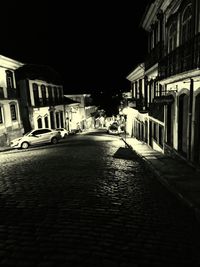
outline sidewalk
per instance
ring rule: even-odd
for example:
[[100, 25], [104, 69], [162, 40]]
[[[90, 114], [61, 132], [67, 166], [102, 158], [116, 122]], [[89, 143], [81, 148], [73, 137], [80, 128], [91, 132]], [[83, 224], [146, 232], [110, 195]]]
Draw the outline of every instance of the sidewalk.
[[174, 194], [189, 207], [192, 208], [198, 221], [200, 221], [200, 173], [196, 171], [185, 162], [181, 160], [176, 160], [172, 158], [150, 148], [147, 144], [137, 140], [136, 138], [126, 137], [121, 136], [121, 138], [127, 146], [137, 154], [141, 158], [148, 168], [150, 168], [156, 176], [160, 182], [164, 185]]

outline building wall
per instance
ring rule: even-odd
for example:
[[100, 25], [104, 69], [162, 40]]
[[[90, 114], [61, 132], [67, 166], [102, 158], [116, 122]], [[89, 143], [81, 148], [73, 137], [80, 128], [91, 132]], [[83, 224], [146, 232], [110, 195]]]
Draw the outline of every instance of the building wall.
[[[66, 122], [65, 115], [64, 104], [62, 103], [63, 99], [63, 89], [61, 85], [56, 85], [51, 83], [47, 83], [46, 81], [25, 79], [18, 81], [19, 92], [20, 96], [20, 106], [24, 127], [26, 132], [32, 129], [45, 128], [56, 128], [65, 127], [65, 120]], [[37, 87], [38, 95], [37, 99], [34, 95], [34, 90], [33, 88], [35, 84]], [[42, 85], [45, 93], [45, 98], [42, 94]], [[55, 90], [56, 90], [58, 98], [55, 98]], [[50, 98], [49, 93], [49, 89], [51, 92], [52, 98]], [[50, 89], [47, 88], [50, 87]]]
[[[20, 113], [19, 108], [19, 104], [17, 99], [16, 90], [15, 69], [22, 65], [22, 63], [16, 61], [6, 57], [0, 55], [0, 88], [1, 92], [0, 99], [0, 109], [1, 114], [0, 127], [0, 146], [9, 145], [11, 140], [18, 137], [22, 136], [24, 130], [22, 125]], [[7, 75], [8, 70], [12, 77], [9, 83]], [[12, 108], [12, 113], [10, 112]]]

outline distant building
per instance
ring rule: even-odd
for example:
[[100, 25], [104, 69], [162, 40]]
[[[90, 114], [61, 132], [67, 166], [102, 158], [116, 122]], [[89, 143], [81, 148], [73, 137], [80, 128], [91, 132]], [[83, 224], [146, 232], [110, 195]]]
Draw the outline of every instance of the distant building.
[[17, 74], [18, 94], [20, 101], [20, 107], [21, 115], [25, 131], [26, 133], [32, 129], [44, 128], [57, 128], [64, 127], [65, 117], [64, 111], [63, 92], [63, 87], [61, 84], [60, 79], [56, 72], [50, 68], [46, 66], [34, 65], [26, 65], [17, 70]]
[[78, 130], [78, 125], [79, 125], [81, 120], [79, 119], [81, 118], [80, 113], [80, 105], [81, 103], [77, 101], [72, 100], [74, 99], [69, 98], [64, 95], [65, 119], [66, 117], [65, 126], [66, 130], [69, 130], [67, 131], [72, 132]]
[[0, 55], [0, 146], [9, 145], [10, 141], [11, 140], [20, 136], [22, 136], [23, 132], [24, 132], [19, 110], [19, 104], [17, 99], [17, 95], [15, 75], [15, 70], [23, 65], [22, 63], [7, 57]]
[[68, 95], [65, 95], [65, 97], [67, 97], [71, 99], [80, 103], [79, 107], [78, 107], [76, 119], [79, 120], [79, 126], [82, 130], [92, 128], [94, 128], [95, 120], [95, 118], [94, 118], [97, 108], [92, 102], [91, 94], [72, 94]]

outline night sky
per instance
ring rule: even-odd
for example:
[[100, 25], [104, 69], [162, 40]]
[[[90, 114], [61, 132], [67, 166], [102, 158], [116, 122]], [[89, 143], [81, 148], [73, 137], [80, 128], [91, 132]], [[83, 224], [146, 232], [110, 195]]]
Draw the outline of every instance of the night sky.
[[47, 65], [51, 66], [61, 74], [63, 81], [65, 93], [70, 92], [106, 92], [112, 94], [120, 90], [125, 91], [130, 87], [126, 77], [133, 69], [136, 65], [144, 60], [146, 49], [145, 32], [139, 26], [142, 17], [146, 6], [149, 0], [142, 0], [138, 2], [114, 1], [61, 1], [30, 0], [28, 1], [10, 0], [1, 7], [1, 31], [0, 54], [13, 58], [22, 62]]

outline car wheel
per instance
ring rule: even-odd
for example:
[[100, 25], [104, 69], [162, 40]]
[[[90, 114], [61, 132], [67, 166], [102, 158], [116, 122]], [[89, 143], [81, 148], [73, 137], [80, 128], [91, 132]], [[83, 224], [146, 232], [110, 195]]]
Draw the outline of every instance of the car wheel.
[[55, 137], [54, 136], [51, 140], [52, 145], [53, 144], [57, 144], [58, 143], [58, 139]]
[[27, 142], [23, 142], [21, 145], [22, 150], [23, 149], [27, 149], [29, 147], [29, 143]]

